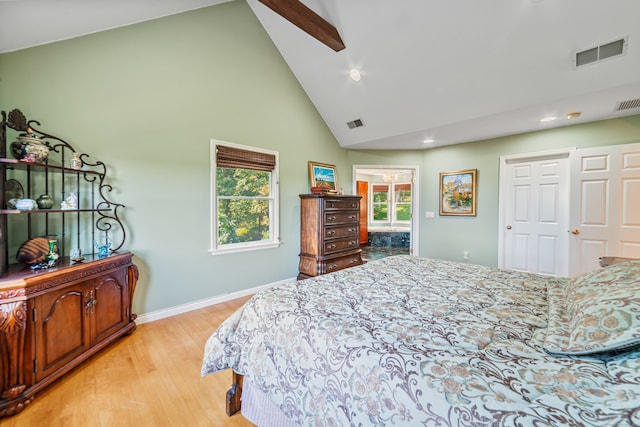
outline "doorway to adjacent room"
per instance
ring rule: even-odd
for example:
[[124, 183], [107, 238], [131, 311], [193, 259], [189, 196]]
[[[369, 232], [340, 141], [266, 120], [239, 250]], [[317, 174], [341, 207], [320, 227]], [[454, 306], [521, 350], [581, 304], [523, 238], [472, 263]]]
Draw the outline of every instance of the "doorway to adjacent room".
[[418, 240], [413, 237], [417, 235], [418, 223], [417, 207], [418, 203], [417, 178], [418, 170], [417, 166], [395, 165], [354, 165], [353, 169], [354, 185], [354, 193], [362, 196], [360, 216], [360, 243], [362, 250], [362, 257], [368, 261], [401, 254], [418, 254]]

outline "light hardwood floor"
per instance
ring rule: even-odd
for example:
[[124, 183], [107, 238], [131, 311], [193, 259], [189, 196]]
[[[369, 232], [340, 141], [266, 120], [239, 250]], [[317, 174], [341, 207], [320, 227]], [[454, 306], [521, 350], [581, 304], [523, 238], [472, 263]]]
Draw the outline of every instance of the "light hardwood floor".
[[231, 417], [225, 414], [225, 394], [231, 383], [231, 374], [229, 370], [204, 377], [199, 376], [205, 341], [218, 325], [250, 297], [246, 297], [180, 315], [140, 325], [132, 335], [124, 337], [72, 371], [52, 386], [38, 395], [22, 413], [0, 420], [1, 427], [53, 426], [76, 427], [217, 426], [254, 426], [239, 413]]

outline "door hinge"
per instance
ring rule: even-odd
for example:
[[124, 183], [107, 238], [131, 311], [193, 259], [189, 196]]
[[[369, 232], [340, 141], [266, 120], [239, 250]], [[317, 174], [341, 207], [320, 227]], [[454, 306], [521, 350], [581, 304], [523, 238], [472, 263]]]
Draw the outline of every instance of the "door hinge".
[[37, 322], [37, 313], [36, 308], [33, 308], [32, 313], [32, 320], [34, 323]]
[[34, 359], [33, 362], [33, 372], [36, 373], [37, 373], [37, 359]]

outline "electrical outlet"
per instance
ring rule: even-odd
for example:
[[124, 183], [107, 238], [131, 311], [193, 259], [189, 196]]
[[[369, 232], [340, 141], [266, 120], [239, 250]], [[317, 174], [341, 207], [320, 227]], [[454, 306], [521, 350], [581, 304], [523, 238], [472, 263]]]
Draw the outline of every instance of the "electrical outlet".
[[427, 211], [425, 214], [425, 216], [427, 219], [431, 219], [435, 218], [435, 213], [431, 211]]
[[464, 252], [463, 250], [463, 258], [464, 260], [468, 260], [469, 258], [469, 252], [465, 250]]

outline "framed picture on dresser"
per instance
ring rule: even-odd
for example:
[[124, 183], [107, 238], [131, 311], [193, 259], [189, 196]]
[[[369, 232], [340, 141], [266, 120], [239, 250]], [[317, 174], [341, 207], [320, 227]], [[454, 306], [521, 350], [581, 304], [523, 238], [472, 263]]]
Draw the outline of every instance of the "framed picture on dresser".
[[311, 188], [321, 189], [323, 193], [337, 193], [338, 188], [336, 166], [334, 165], [327, 164], [309, 161], [308, 163], [310, 178]]

